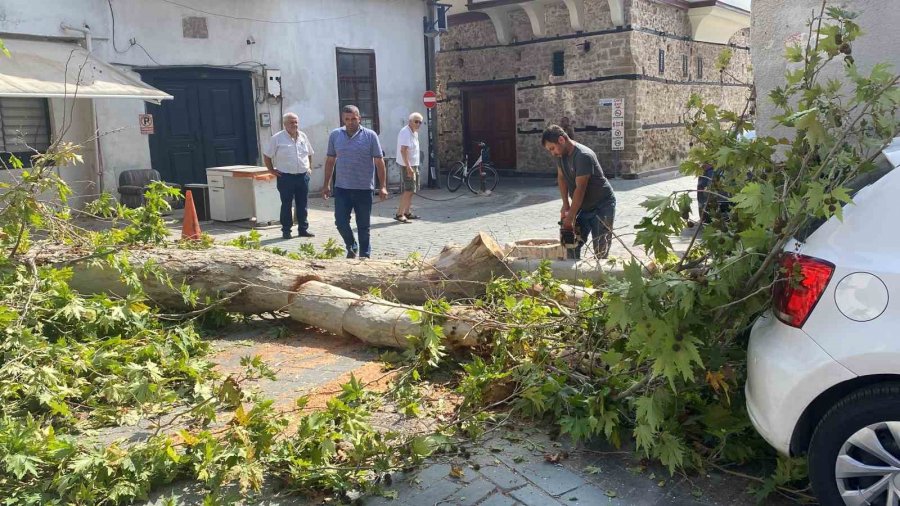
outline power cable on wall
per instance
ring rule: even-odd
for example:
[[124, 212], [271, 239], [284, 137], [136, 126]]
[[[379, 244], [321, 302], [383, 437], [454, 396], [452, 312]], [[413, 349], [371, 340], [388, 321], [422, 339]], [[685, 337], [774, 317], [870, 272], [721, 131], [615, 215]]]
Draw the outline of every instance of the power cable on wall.
[[115, 51], [120, 54], [126, 53], [136, 46], [140, 48], [151, 61], [157, 65], [163, 65], [151, 56], [145, 47], [139, 43], [133, 38], [129, 40], [129, 47], [123, 50], [118, 49], [116, 42], [116, 22], [114, 10], [112, 4], [112, 0], [107, 0], [111, 16], [112, 44]]
[[136, 46], [140, 48], [146, 55], [151, 61], [157, 65], [162, 66], [162, 64], [152, 57], [148, 51], [141, 44], [136, 42], [136, 40], [132, 39], [131, 44], [132, 42], [132, 46]]
[[112, 4], [112, 0], [108, 0], [108, 3], [111, 16], [112, 38], [112, 44], [115, 51], [120, 54], [124, 54], [134, 46], [131, 46], [125, 50], [119, 50], [116, 45], [116, 37], [115, 33], [116, 22], [114, 10]]

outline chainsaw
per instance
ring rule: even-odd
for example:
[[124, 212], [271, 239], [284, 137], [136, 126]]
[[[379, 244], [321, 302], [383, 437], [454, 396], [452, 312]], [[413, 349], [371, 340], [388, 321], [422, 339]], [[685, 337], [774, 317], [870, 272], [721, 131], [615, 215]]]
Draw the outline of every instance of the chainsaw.
[[560, 244], [567, 249], [576, 249], [584, 243], [581, 233], [580, 227], [576, 224], [571, 228], [565, 228], [562, 221], [559, 221], [560, 229]]

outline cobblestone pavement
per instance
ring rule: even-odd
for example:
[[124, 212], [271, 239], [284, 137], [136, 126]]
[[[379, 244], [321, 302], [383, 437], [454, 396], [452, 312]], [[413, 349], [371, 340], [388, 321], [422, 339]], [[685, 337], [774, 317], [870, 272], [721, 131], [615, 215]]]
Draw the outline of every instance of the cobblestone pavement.
[[[599, 506], [732, 505], [736, 506], [758, 504], [757, 499], [748, 492], [751, 483], [744, 479], [717, 473], [697, 476], [673, 475], [660, 466], [647, 465], [635, 452], [606, 447], [574, 448], [563, 442], [554, 442], [538, 428], [525, 426], [503, 431], [463, 451], [465, 455], [432, 464], [416, 473], [397, 481], [384, 497], [372, 497], [363, 501], [366, 506], [422, 506], [426, 505], [531, 506], [567, 505]], [[780, 497], [770, 497], [764, 503], [768, 505], [787, 505], [793, 503]]]
[[[490, 232], [500, 243], [536, 238], [557, 239], [560, 199], [555, 179], [536, 178], [502, 179], [494, 193], [487, 196], [475, 195], [462, 189], [453, 194], [443, 189], [423, 189], [413, 202], [413, 210], [423, 218], [404, 225], [392, 219], [399, 201], [393, 193], [387, 201], [374, 203], [372, 219], [372, 242], [373, 258], [404, 258], [414, 251], [425, 257], [436, 255], [448, 243], [465, 244], [479, 231]], [[633, 238], [633, 227], [645, 213], [639, 205], [646, 197], [695, 188], [695, 179], [688, 177], [658, 177], [636, 180], [611, 180], [617, 195], [616, 232], [630, 248]], [[317, 235], [312, 239], [282, 239], [279, 224], [259, 229], [265, 246], [275, 246], [292, 250], [307, 240], [320, 247], [328, 238], [343, 244], [334, 224], [333, 201], [311, 196], [309, 208], [310, 231]], [[211, 222], [201, 225], [202, 230], [222, 241], [250, 232], [250, 222]], [[622, 244], [615, 240], [610, 255], [623, 256], [627, 254]]]

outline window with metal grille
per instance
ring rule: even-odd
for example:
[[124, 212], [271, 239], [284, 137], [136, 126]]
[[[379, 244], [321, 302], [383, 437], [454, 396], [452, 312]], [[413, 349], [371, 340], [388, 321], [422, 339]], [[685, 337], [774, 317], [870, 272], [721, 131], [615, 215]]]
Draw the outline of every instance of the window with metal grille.
[[703, 77], [703, 60], [700, 56], [697, 59], [697, 79], [702, 79]]
[[561, 76], [565, 75], [565, 55], [564, 51], [557, 51], [552, 54], [552, 76]]
[[49, 108], [47, 99], [39, 98], [12, 98], [2, 97], [0, 101], [0, 157], [8, 168], [11, 155], [15, 155], [27, 167], [31, 167], [31, 158], [36, 152], [43, 153], [50, 147]]
[[658, 61], [659, 73], [660, 75], [664, 74], [665, 70], [665, 50], [661, 49], [659, 49], [658, 56]]
[[377, 132], [380, 130], [378, 109], [375, 54], [373, 50], [362, 50], [338, 48], [336, 52], [337, 56], [337, 68], [339, 103], [339, 110], [347, 105], [354, 105], [359, 107], [362, 125]]
[[683, 55], [682, 58], [682, 74], [685, 79], [689, 76], [689, 59], [687, 55]]

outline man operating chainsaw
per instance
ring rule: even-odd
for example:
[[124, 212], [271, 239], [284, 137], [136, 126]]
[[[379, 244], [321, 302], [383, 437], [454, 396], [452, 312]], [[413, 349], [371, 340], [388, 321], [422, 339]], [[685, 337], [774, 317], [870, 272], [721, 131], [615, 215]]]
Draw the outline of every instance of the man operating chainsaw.
[[612, 187], [605, 176], [594, 151], [584, 145], [572, 140], [559, 125], [549, 125], [542, 134], [542, 145], [552, 155], [558, 159], [557, 168], [557, 179], [562, 200], [560, 240], [566, 248], [568, 258], [580, 259], [582, 247], [590, 234], [596, 258], [606, 258], [611, 244], [616, 202]]

